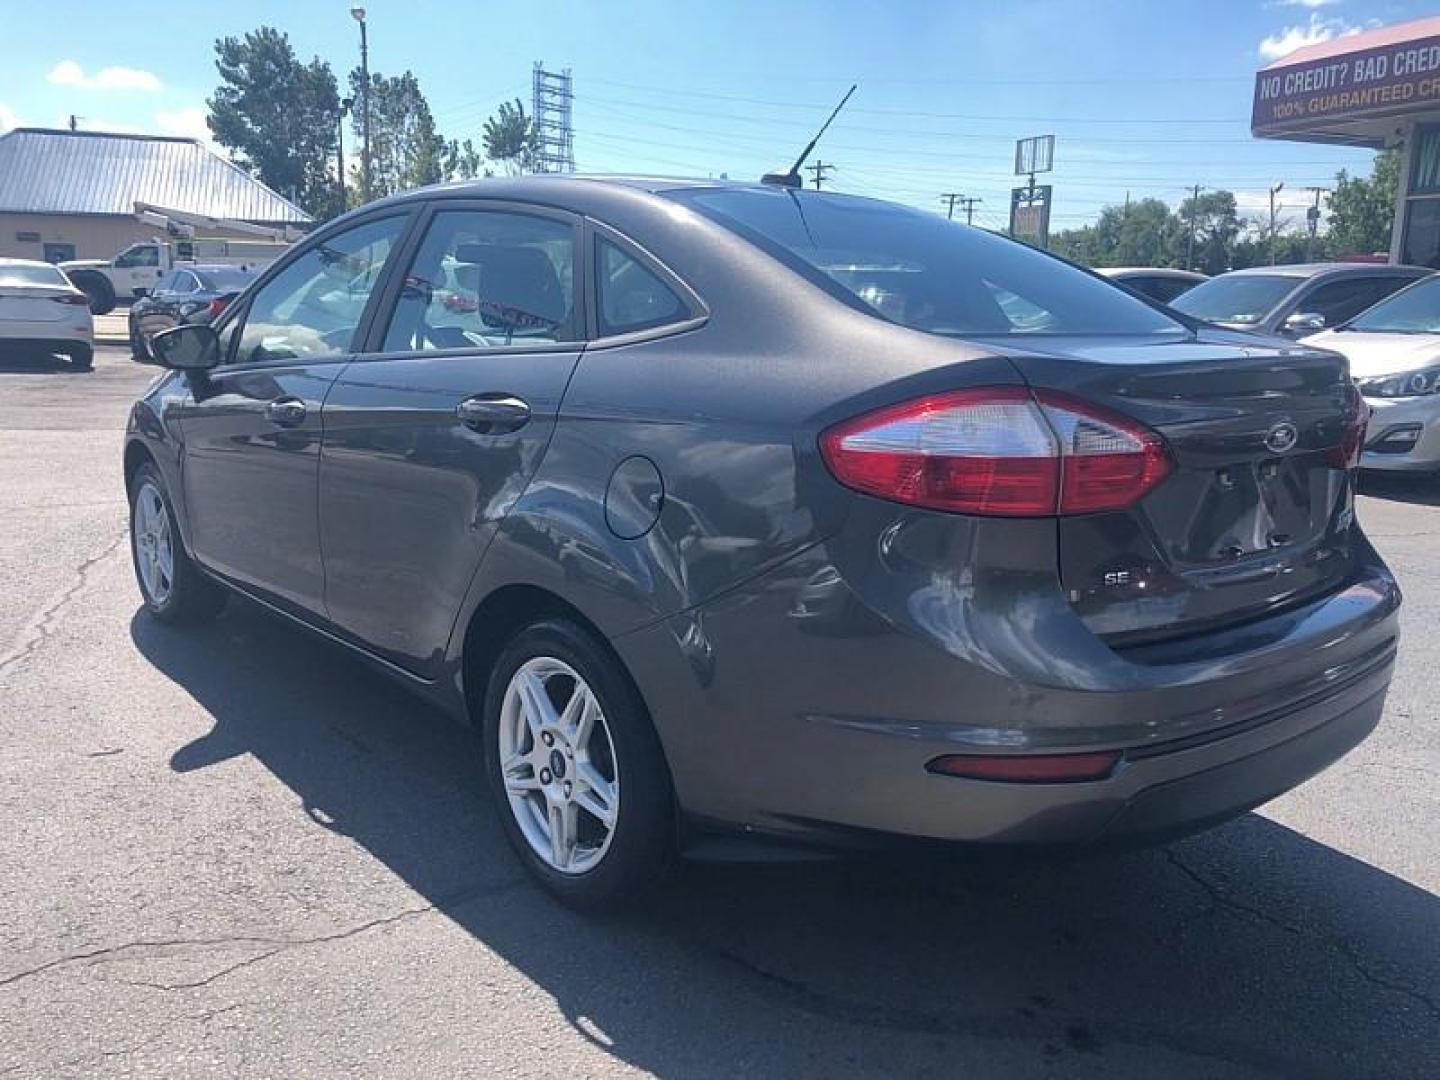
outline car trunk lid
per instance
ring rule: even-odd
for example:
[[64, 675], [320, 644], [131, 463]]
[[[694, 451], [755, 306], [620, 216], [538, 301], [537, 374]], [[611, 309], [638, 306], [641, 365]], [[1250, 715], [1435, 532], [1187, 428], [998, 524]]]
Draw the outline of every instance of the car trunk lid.
[[1342, 463], [1345, 438], [1361, 407], [1341, 356], [1308, 348], [1238, 344], [1232, 336], [1156, 342], [1052, 339], [1009, 357], [1032, 387], [1060, 391], [1134, 418], [1163, 436], [1175, 467], [1166, 480], [1128, 510], [1061, 517], [1058, 525], [1061, 582], [1073, 606], [1092, 629], [1116, 644], [1156, 640], [1239, 622], [1338, 586], [1351, 568], [1352, 479]]
[[0, 284], [0, 321], [47, 322], [57, 322], [65, 320], [71, 313], [61, 299], [72, 291], [60, 286], [36, 286], [16, 284]]

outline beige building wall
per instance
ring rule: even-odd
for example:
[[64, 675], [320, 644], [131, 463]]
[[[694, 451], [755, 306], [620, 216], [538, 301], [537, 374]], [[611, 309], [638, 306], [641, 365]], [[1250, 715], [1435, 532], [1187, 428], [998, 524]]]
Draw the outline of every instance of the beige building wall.
[[[131, 244], [160, 236], [163, 231], [127, 216], [99, 216], [0, 212], [0, 257], [43, 259], [46, 244], [73, 244], [75, 259], [108, 259]], [[206, 235], [225, 236], [225, 230], [206, 230]], [[20, 239], [22, 234], [38, 234], [38, 239]]]

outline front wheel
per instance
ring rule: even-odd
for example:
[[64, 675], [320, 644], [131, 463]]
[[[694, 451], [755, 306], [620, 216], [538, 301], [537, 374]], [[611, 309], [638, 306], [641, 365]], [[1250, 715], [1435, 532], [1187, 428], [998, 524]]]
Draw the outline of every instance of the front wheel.
[[224, 606], [226, 595], [221, 586], [204, 576], [185, 552], [163, 478], [155, 466], [149, 462], [138, 469], [131, 486], [131, 518], [130, 531], [132, 559], [138, 584], [147, 610], [161, 622], [178, 624], [200, 622], [214, 617]]
[[537, 622], [517, 634], [494, 667], [485, 703], [486, 771], [508, 838], [524, 863], [548, 890], [570, 904], [590, 908], [610, 907], [654, 884], [670, 861], [674, 847], [671, 783], [661, 747], [640, 697], [613, 654], [585, 630], [567, 620]]

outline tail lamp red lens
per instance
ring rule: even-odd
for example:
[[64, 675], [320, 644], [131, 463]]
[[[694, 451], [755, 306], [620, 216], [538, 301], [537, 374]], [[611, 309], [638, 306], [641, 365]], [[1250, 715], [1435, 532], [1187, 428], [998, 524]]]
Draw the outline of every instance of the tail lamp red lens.
[[1358, 467], [1365, 440], [1366, 431], [1371, 410], [1369, 405], [1361, 399], [1356, 402], [1355, 410], [1347, 419], [1339, 443], [1328, 452], [1328, 464], [1339, 469], [1351, 470]]
[[990, 387], [942, 393], [885, 408], [832, 427], [821, 435], [821, 453], [836, 479], [850, 488], [889, 500], [934, 509], [982, 515], [1032, 517], [1090, 513], [1129, 508], [1155, 488], [1172, 470], [1169, 454], [1160, 436], [1127, 416], [1057, 392], [1016, 387]]
[[965, 778], [1007, 782], [1042, 783], [1093, 781], [1109, 777], [1124, 755], [1119, 751], [1094, 752], [1051, 755], [945, 755], [934, 759], [927, 764], [927, 770], [934, 773]]
[[231, 298], [228, 296], [220, 296], [212, 299], [209, 303], [207, 310], [208, 316], [212, 318], [223, 312], [227, 306]]

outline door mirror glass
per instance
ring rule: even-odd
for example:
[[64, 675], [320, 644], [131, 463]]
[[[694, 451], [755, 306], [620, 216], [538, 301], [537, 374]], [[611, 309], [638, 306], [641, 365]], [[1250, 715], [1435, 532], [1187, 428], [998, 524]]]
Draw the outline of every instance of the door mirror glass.
[[151, 352], [163, 366], [176, 370], [207, 370], [216, 366], [220, 358], [219, 342], [215, 329], [207, 324], [184, 324], [162, 332], [150, 340]]
[[1326, 319], [1322, 314], [1315, 312], [1295, 312], [1286, 318], [1283, 325], [1284, 330], [1289, 333], [1308, 333], [1317, 332], [1324, 329], [1326, 325]]

